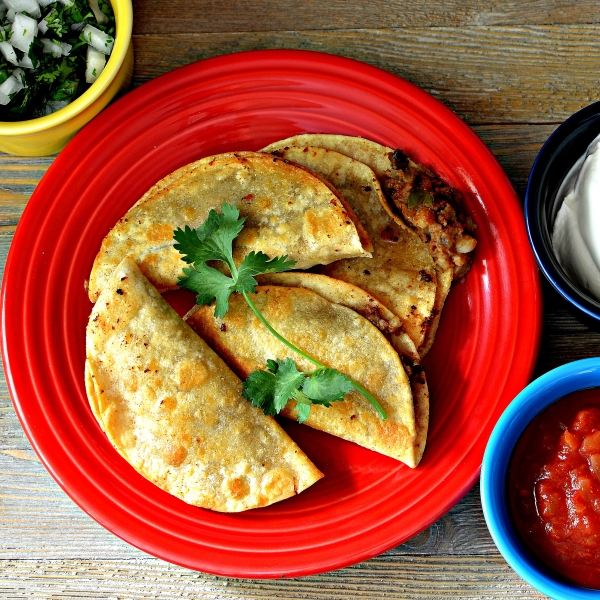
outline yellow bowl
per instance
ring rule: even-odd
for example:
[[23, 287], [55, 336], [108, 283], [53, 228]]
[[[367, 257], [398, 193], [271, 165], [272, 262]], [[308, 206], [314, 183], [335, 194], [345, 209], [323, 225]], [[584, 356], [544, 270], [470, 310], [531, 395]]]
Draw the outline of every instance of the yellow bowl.
[[127, 90], [133, 73], [133, 48], [131, 43], [133, 12], [131, 0], [110, 0], [115, 15], [116, 29], [114, 47], [105, 68], [96, 81], [79, 97], [64, 108], [44, 117], [17, 122], [0, 122], [0, 151], [21, 156], [44, 156], [59, 152], [78, 131], [110, 103], [116, 95]]

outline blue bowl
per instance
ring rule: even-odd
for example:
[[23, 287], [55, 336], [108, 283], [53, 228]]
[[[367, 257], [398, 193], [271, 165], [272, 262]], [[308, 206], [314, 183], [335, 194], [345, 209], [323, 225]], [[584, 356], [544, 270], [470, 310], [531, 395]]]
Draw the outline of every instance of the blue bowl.
[[552, 598], [559, 600], [600, 599], [600, 591], [584, 588], [567, 582], [537, 559], [521, 542], [510, 518], [506, 482], [509, 464], [515, 446], [526, 427], [541, 411], [556, 400], [572, 392], [593, 387], [600, 387], [600, 356], [573, 362], [554, 369], [535, 380], [514, 399], [499, 419], [489, 439], [484, 456], [481, 473], [481, 494], [484, 516], [492, 537], [502, 555], [515, 572], [534, 588]]
[[524, 210], [529, 237], [538, 265], [552, 286], [567, 300], [578, 309], [595, 319], [600, 320], [600, 303], [580, 289], [569, 279], [556, 258], [552, 247], [551, 236], [556, 216], [562, 202], [557, 193], [562, 182], [572, 167], [580, 157], [584, 155], [589, 145], [600, 133], [600, 102], [596, 102], [574, 114], [555, 130], [541, 149], [531, 169], [526, 190]]

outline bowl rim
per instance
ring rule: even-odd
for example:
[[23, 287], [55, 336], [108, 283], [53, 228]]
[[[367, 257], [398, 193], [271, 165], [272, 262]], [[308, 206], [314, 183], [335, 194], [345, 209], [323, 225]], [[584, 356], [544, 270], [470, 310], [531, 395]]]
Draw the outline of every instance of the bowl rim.
[[7, 136], [30, 134], [50, 129], [66, 122], [82, 112], [96, 101], [108, 88], [124, 62], [131, 42], [133, 23], [133, 13], [132, 0], [108, 0], [112, 5], [115, 16], [115, 43], [106, 66], [95, 82], [80, 96], [65, 107], [49, 115], [27, 120], [10, 122], [0, 121], [0, 135]]
[[563, 297], [580, 310], [592, 318], [600, 320], [600, 303], [579, 289], [569, 278], [560, 266], [553, 252], [546, 247], [541, 230], [539, 204], [540, 186], [544, 167], [553, 156], [563, 142], [580, 126], [593, 117], [600, 117], [600, 100], [583, 108], [572, 115], [556, 128], [543, 145], [535, 159], [528, 178], [524, 201], [524, 209], [526, 226], [532, 249], [539, 267], [548, 281]]
[[512, 526], [506, 500], [506, 478], [509, 464], [515, 444], [531, 420], [550, 404], [569, 393], [582, 389], [600, 386], [600, 356], [578, 360], [558, 367], [537, 378], [518, 394], [505, 410], [496, 424], [488, 441], [482, 462], [480, 492], [484, 517], [492, 538], [500, 552], [511, 568], [523, 579], [537, 590], [556, 600], [579, 600], [600, 599], [600, 590], [585, 588], [559, 579], [523, 546]]

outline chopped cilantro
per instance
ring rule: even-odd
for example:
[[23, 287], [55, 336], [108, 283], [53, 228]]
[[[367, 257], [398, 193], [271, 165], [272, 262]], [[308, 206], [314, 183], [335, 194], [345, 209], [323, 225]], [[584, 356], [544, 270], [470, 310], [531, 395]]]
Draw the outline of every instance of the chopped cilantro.
[[[178, 278], [179, 286], [197, 293], [196, 304], [208, 305], [215, 301], [215, 317], [225, 317], [229, 307], [229, 298], [233, 292], [241, 293], [252, 310], [265, 326], [279, 341], [317, 367], [315, 371], [301, 372], [290, 358], [283, 360], [267, 360], [267, 370], [258, 370], [251, 373], [243, 385], [243, 395], [255, 405], [261, 408], [265, 414], [276, 415], [283, 409], [289, 400], [295, 399], [299, 422], [304, 422], [309, 417], [311, 404], [318, 404], [329, 407], [332, 402], [343, 400], [345, 395], [354, 388], [371, 402], [382, 418], [386, 419], [386, 414], [375, 398], [363, 387], [348, 376], [324, 365], [297, 347], [282, 336], [270, 325], [248, 295], [254, 292], [257, 284], [254, 276], [265, 273], [287, 271], [296, 264], [285, 256], [271, 259], [262, 252], [250, 252], [238, 267], [233, 260], [233, 242], [243, 229], [246, 218], [241, 216], [236, 206], [223, 203], [220, 214], [211, 209], [206, 221], [195, 230], [187, 226], [174, 232], [175, 248], [182, 254], [184, 262], [192, 266], [182, 268], [184, 275]], [[207, 264], [208, 261], [222, 261], [228, 266], [230, 276]]]
[[[27, 53], [15, 46], [12, 61], [8, 60], [4, 52], [0, 53], [0, 85], [10, 77], [16, 68], [24, 87], [15, 93], [8, 104], [0, 106], [0, 121], [18, 121], [42, 116], [69, 103], [82, 94], [90, 86], [86, 81], [87, 50], [91, 41], [82, 40], [82, 28], [89, 24], [113, 40], [115, 33], [115, 19], [110, 5], [103, 0], [98, 1], [99, 9], [106, 17], [104, 25], [98, 22], [87, 0], [74, 0], [70, 5], [54, 2], [41, 9], [41, 17], [37, 18], [38, 32], [32, 41]], [[11, 41], [13, 33], [11, 22], [4, 18], [0, 28], [0, 42]], [[34, 32], [29, 28], [25, 28], [19, 33], [24, 37]], [[48, 51], [55, 46], [56, 51]], [[18, 64], [14, 64], [14, 55]]]

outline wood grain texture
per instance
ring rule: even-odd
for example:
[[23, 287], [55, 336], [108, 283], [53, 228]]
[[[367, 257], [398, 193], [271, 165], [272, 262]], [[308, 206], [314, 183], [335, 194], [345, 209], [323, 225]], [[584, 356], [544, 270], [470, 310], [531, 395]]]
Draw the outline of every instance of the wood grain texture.
[[[243, 4], [224, 1], [134, 0], [135, 86], [192, 61], [237, 51], [264, 48], [305, 48], [355, 58], [397, 74], [428, 91], [467, 121], [501, 163], [522, 199], [533, 158], [555, 127], [576, 110], [600, 97], [600, 80], [595, 76], [600, 57], [600, 4], [595, 0], [489, 0], [417, 0], [409, 5], [398, 0], [380, 1], [335, 0], [327, 1], [249, 0]], [[485, 525], [477, 485], [446, 515], [410, 541], [362, 564], [321, 575], [291, 580], [260, 581], [228, 579], [190, 571], [150, 557], [113, 536], [78, 508], [49, 476], [26, 439], [13, 409], [3, 375], [0, 379], [0, 598], [83, 599], [193, 598], [217, 600], [283, 600], [543, 598], [519, 578], [499, 555]], [[544, 311], [543, 339], [536, 374], [577, 359], [599, 354], [600, 326], [576, 315], [551, 287], [543, 281]], [[0, 155], [0, 274], [17, 225], [33, 190], [53, 158], [31, 159]]]
[[387, 70], [419, 86], [440, 100], [470, 124], [513, 123], [559, 123], [584, 106], [600, 98], [600, 80], [592, 75], [600, 61], [600, 24], [559, 26], [435, 27], [423, 29], [367, 29], [324, 31], [293, 31], [160, 35], [137, 35], [133, 38], [136, 57], [134, 84], [138, 85], [172, 69], [202, 59], [231, 52], [271, 48], [296, 48], [321, 51], [356, 59]]
[[260, 581], [230, 579], [193, 572], [147, 556], [106, 531], [78, 508], [53, 481], [28, 445], [1, 381], [0, 386], [0, 598], [180, 598], [243, 599], [298, 598], [314, 600], [360, 598], [370, 599], [465, 598], [541, 598], [511, 570], [496, 550], [485, 525], [477, 486], [445, 516], [415, 538], [383, 555], [357, 565], [325, 574], [292, 580]]
[[404, 600], [454, 598], [469, 600], [495, 597], [518, 599], [545, 598], [528, 588], [499, 557], [473, 557], [453, 561], [437, 557], [406, 557], [400, 560], [391, 560], [385, 554], [367, 563], [325, 575], [300, 579], [269, 581], [235, 580], [199, 574], [149, 559], [129, 561], [78, 561], [76, 568], [65, 561], [8, 561], [0, 560], [0, 569], [11, 577], [0, 577], [0, 592], [3, 598], [92, 598], [99, 599], [194, 598], [216, 600], [289, 600], [293, 599], [314, 600]]
[[135, 17], [134, 34], [152, 34], [159, 31], [170, 34], [193, 33], [292, 31], [300, 26], [305, 30], [338, 30], [344, 28], [377, 29], [493, 25], [522, 23], [539, 24], [595, 23], [600, 21], [600, 7], [595, 0], [493, 0], [483, 3], [478, 0], [417, 0], [408, 4], [400, 0], [371, 0], [367, 2], [356, 2], [345, 0], [332, 0], [325, 2], [314, 0], [249, 0], [242, 5], [214, 0], [191, 2], [187, 0], [174, 0], [168, 4], [133, 0]]

